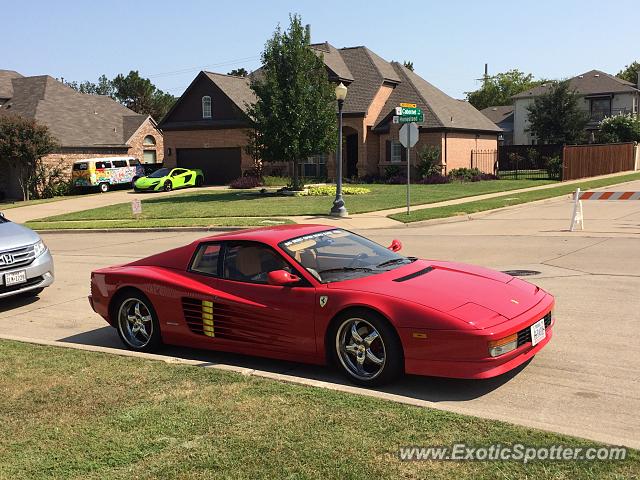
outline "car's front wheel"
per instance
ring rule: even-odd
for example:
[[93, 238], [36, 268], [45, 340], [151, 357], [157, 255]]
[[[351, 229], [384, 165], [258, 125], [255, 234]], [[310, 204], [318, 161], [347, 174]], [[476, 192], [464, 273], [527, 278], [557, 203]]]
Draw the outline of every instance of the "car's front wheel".
[[167, 180], [164, 185], [164, 191], [168, 192], [172, 190], [173, 188], [172, 182], [169, 180]]
[[111, 186], [107, 183], [100, 183], [99, 185], [99, 189], [101, 193], [105, 193], [109, 191], [110, 187]]
[[331, 337], [332, 342], [331, 346], [336, 362], [346, 376], [354, 383], [365, 386], [379, 386], [390, 382], [401, 376], [404, 370], [403, 351], [398, 337], [392, 326], [382, 317], [374, 312], [362, 309], [349, 311], [343, 314], [335, 322]]
[[116, 325], [119, 335], [123, 342], [129, 349], [137, 351], [148, 352], [156, 351], [162, 344], [160, 330], [157, 315], [150, 301], [143, 294], [136, 292], [127, 292], [119, 297], [115, 303], [113, 311], [116, 316]]

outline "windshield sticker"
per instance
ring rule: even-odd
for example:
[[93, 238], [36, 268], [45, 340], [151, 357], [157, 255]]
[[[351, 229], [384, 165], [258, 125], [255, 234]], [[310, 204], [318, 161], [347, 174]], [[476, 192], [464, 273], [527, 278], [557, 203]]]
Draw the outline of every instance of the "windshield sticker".
[[294, 238], [283, 243], [284, 247], [290, 250], [295, 251], [313, 246], [318, 238], [325, 237], [336, 238], [348, 235], [348, 233], [342, 230], [331, 230], [329, 231], [324, 231], [300, 237]]

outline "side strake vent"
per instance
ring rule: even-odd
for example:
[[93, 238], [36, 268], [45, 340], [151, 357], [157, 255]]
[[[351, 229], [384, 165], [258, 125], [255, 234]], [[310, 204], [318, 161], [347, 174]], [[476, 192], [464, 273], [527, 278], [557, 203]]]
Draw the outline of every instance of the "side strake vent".
[[211, 337], [215, 336], [213, 317], [213, 303], [209, 301], [189, 298], [183, 298], [182, 301], [185, 318], [187, 324], [194, 333], [200, 334]]
[[435, 269], [434, 268], [430, 266], [428, 267], [423, 269], [415, 272], [414, 273], [392, 280], [395, 282], [402, 282], [421, 276], [430, 272]]

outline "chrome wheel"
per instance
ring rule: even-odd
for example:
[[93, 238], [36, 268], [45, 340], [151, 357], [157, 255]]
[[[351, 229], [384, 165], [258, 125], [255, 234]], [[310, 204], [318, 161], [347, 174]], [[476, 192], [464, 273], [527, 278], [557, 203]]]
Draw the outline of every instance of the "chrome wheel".
[[386, 351], [383, 339], [377, 329], [369, 322], [361, 318], [349, 318], [340, 325], [336, 334], [336, 349], [340, 362], [349, 374], [360, 381], [370, 381], [376, 378], [383, 372], [386, 362]]
[[137, 298], [128, 298], [121, 303], [118, 313], [118, 327], [122, 337], [129, 346], [135, 349], [141, 349], [147, 346], [151, 340], [154, 332], [153, 319], [151, 311], [143, 301]]

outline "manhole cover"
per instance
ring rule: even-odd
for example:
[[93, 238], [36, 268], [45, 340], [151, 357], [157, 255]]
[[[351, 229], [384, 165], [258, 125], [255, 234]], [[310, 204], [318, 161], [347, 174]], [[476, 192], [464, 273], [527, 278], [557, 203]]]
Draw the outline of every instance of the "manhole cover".
[[521, 277], [522, 276], [532, 276], [541, 274], [541, 272], [540, 271], [528, 270], [506, 270], [508, 271], [503, 271], [503, 273], [513, 276]]

